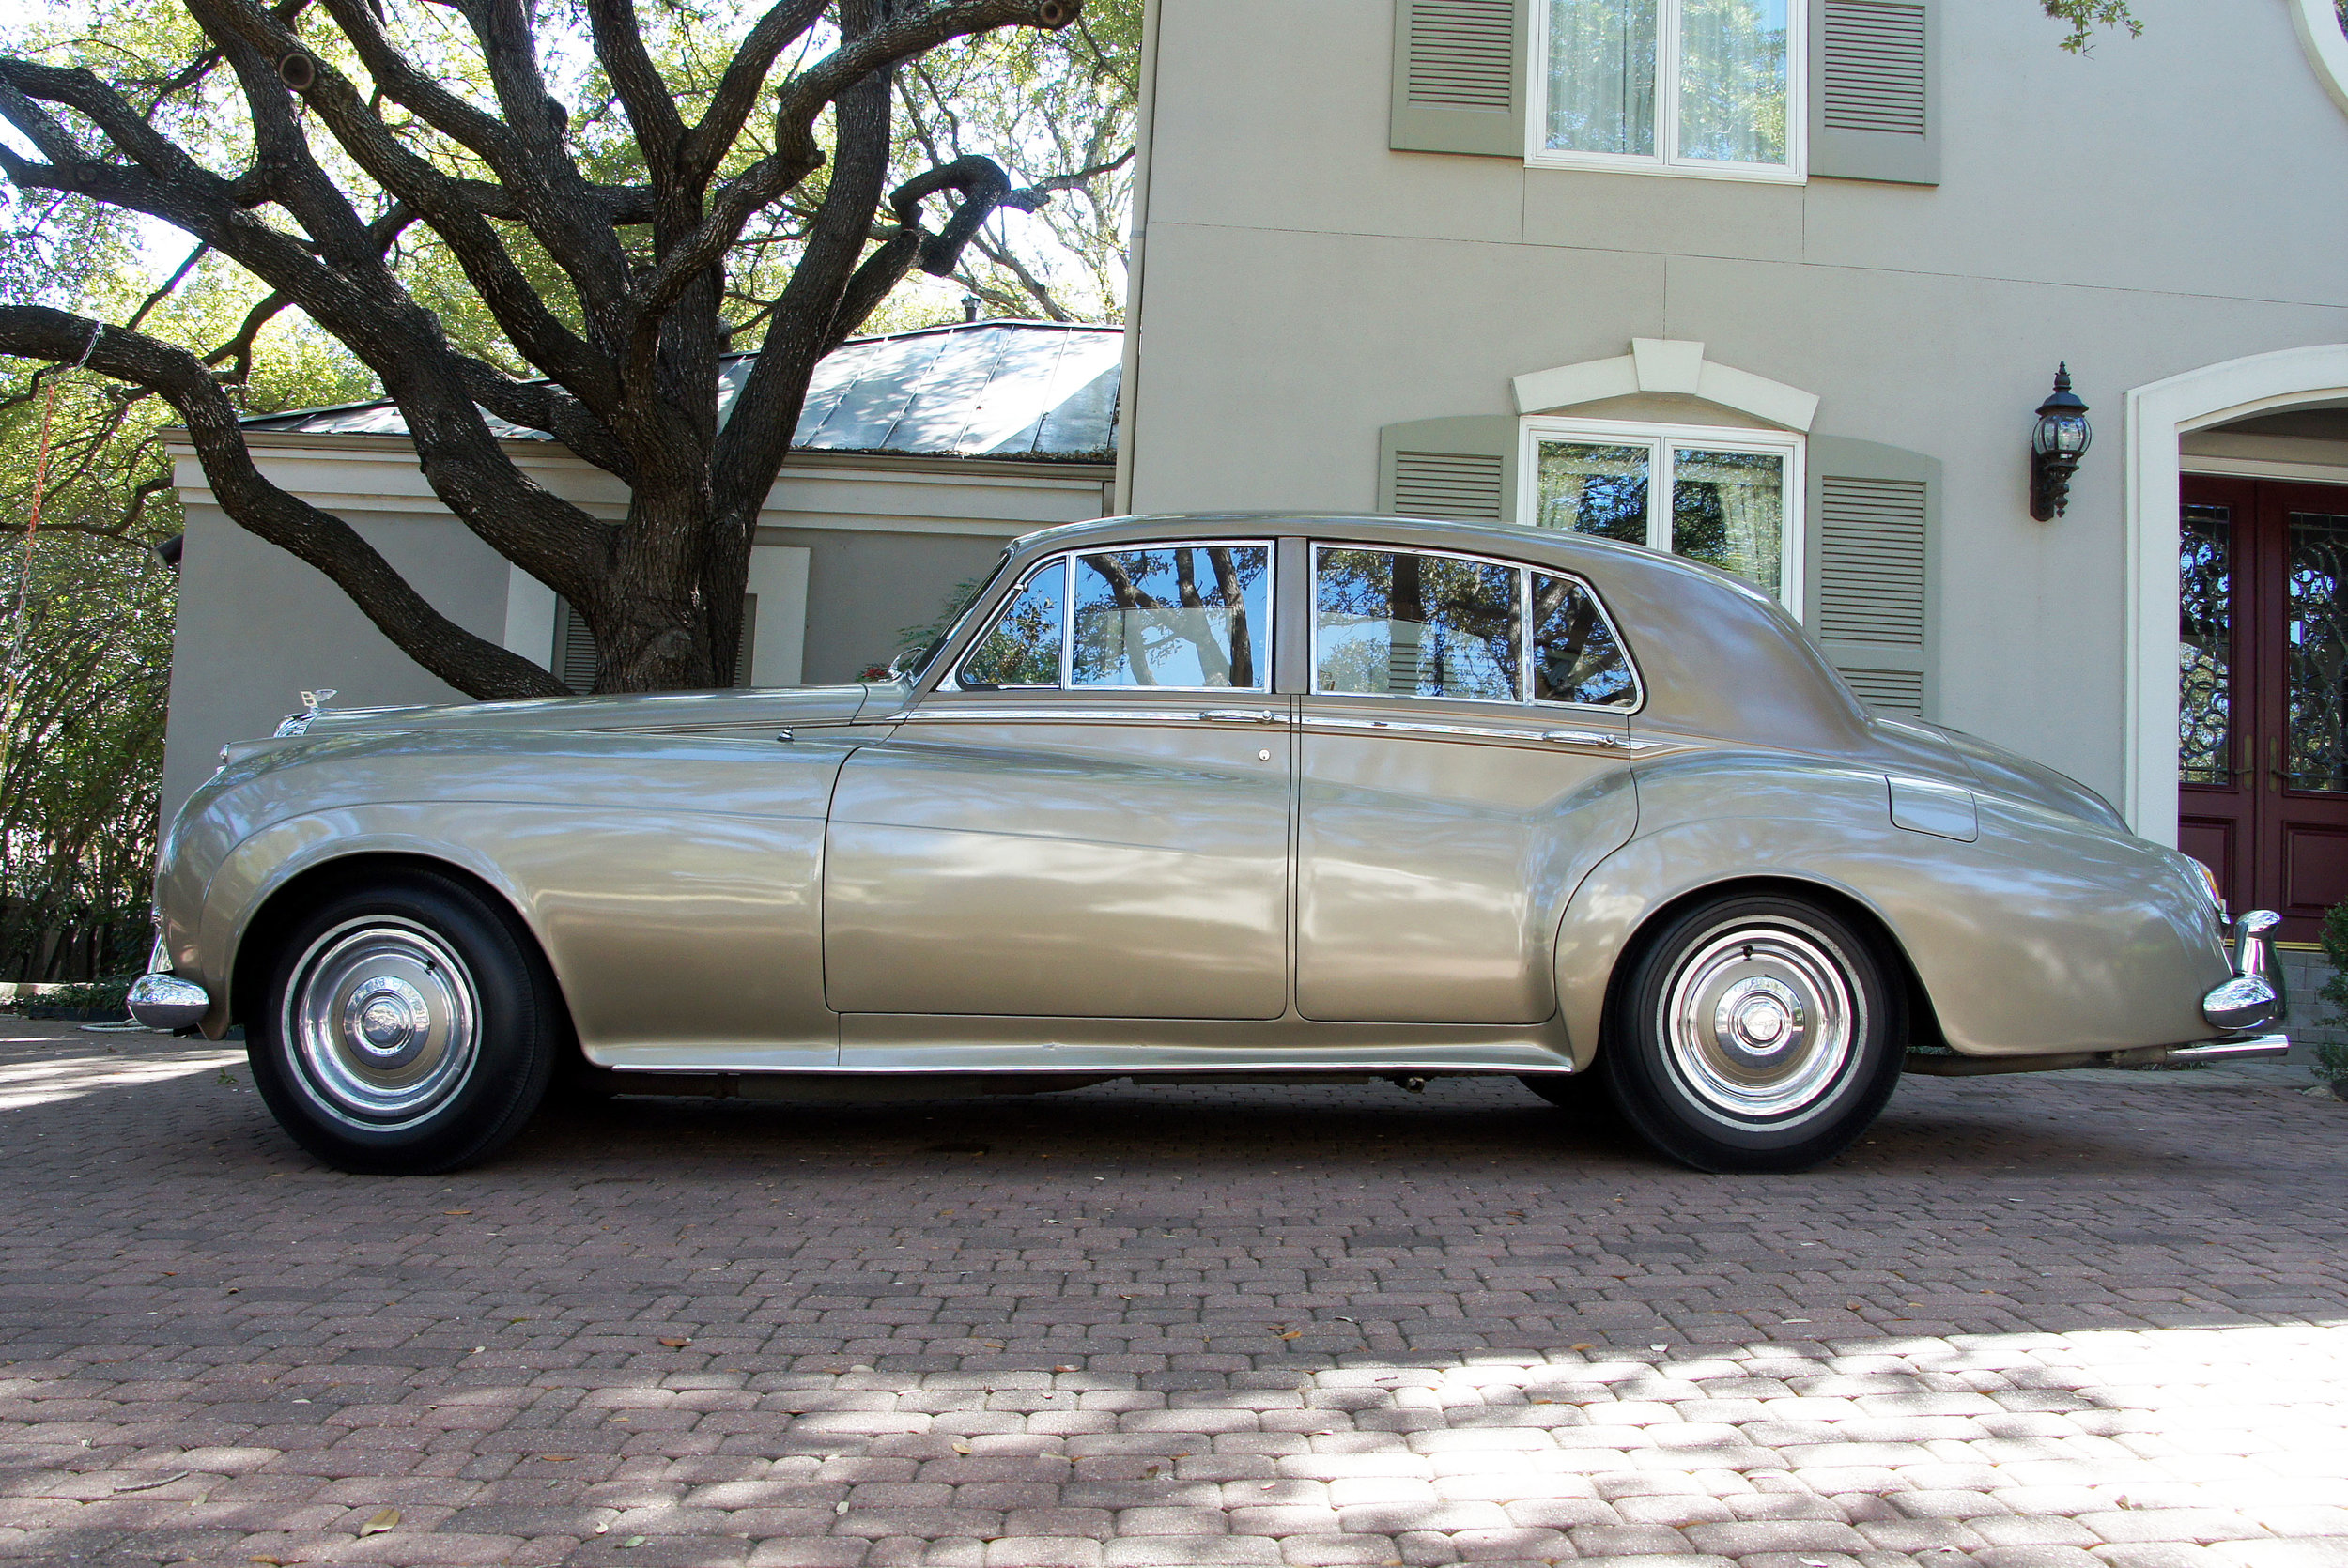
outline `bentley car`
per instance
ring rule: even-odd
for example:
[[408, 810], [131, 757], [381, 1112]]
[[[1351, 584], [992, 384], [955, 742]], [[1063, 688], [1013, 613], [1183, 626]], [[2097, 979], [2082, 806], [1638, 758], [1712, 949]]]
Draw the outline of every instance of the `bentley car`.
[[256, 1088], [295, 1141], [348, 1171], [432, 1173], [483, 1159], [514, 1136], [548, 1094], [692, 1094], [810, 1101], [1049, 1090], [1108, 1081], [1309, 1083], [1506, 1073], [1558, 1105], [1611, 1107], [1665, 1155], [1707, 1171], [1797, 1170], [1831, 1157], [1870, 1125], [1905, 1070], [1946, 1075], [2281, 1053], [2269, 913], [2228, 920], [2214, 881], [2195, 861], [2139, 838], [2091, 790], [1976, 738], [1872, 711], [1776, 601], [1715, 570], [1642, 547], [1566, 532], [1372, 517], [1257, 515], [1128, 517], [1057, 528], [1017, 540], [946, 636], [870, 684], [298, 713], [271, 738], [233, 744], [168, 831], [159, 875], [157, 959], [131, 1005], [151, 1027], [244, 1032]]

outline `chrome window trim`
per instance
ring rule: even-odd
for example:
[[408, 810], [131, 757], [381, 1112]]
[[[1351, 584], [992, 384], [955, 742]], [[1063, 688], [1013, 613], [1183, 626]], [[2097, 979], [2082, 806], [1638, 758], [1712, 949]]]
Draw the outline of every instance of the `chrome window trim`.
[[[1310, 542], [1309, 575], [1305, 589], [1309, 636], [1306, 695], [1352, 699], [1496, 703], [1529, 708], [1600, 714], [1628, 719], [1643, 710], [1645, 697], [1643, 677], [1603, 599], [1586, 578], [1575, 572], [1469, 551], [1314, 539]], [[1319, 565], [1321, 553], [1332, 548], [1444, 557], [1510, 569], [1517, 574], [1517, 614], [1519, 622], [1519, 697], [1506, 699], [1473, 697], [1425, 697], [1414, 694], [1331, 692], [1319, 687], [1320, 618], [1318, 601]], [[1633, 700], [1626, 705], [1588, 703], [1535, 699], [1531, 695], [1531, 648], [1535, 630], [1531, 621], [1530, 577], [1534, 572], [1572, 582], [1589, 596], [1631, 675]]]

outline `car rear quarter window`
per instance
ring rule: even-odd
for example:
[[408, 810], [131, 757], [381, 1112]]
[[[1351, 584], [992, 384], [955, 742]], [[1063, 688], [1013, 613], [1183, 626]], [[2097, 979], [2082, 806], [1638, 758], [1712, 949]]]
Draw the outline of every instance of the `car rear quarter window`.
[[1578, 580], [1534, 572], [1531, 582], [1530, 616], [1533, 625], [1532, 689], [1535, 700], [1630, 708], [1637, 702], [1637, 685], [1626, 654], [1591, 592]]

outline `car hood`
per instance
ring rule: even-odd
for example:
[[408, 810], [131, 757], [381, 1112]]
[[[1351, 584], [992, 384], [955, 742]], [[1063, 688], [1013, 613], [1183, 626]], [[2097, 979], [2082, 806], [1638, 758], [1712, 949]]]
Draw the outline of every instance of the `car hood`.
[[2094, 791], [2051, 768], [1976, 736], [1940, 725], [1908, 719], [1877, 721], [1931, 735], [1949, 748], [1986, 792], [2025, 802], [2118, 831], [2128, 832], [2125, 822], [2114, 807]]
[[852, 723], [866, 707], [872, 688], [862, 684], [771, 689], [671, 692], [529, 699], [472, 704], [320, 710], [298, 733], [313, 739], [333, 734], [421, 731], [546, 731], [674, 732], [745, 727], [839, 724]]

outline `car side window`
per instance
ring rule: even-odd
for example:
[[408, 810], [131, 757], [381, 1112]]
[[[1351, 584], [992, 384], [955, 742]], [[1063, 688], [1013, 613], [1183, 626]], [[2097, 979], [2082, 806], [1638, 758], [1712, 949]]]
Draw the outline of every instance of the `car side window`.
[[1530, 612], [1533, 628], [1532, 688], [1535, 700], [1627, 708], [1637, 705], [1637, 685], [1628, 659], [1590, 590], [1574, 579], [1537, 572], [1532, 573]]
[[1270, 675], [1266, 646], [1270, 626], [1270, 547], [1262, 544], [1182, 545], [1075, 557], [1071, 642], [1072, 684], [1078, 687], [1147, 687], [1268, 690]]
[[1055, 687], [1060, 684], [1066, 561], [1061, 557], [1035, 573], [1012, 597], [991, 628], [979, 639], [957, 671], [957, 684], [968, 688], [1020, 687]]
[[1429, 553], [1323, 546], [1316, 554], [1314, 690], [1326, 693], [1410, 696], [1509, 701], [1520, 699], [1520, 573], [1516, 568], [1469, 558]]

